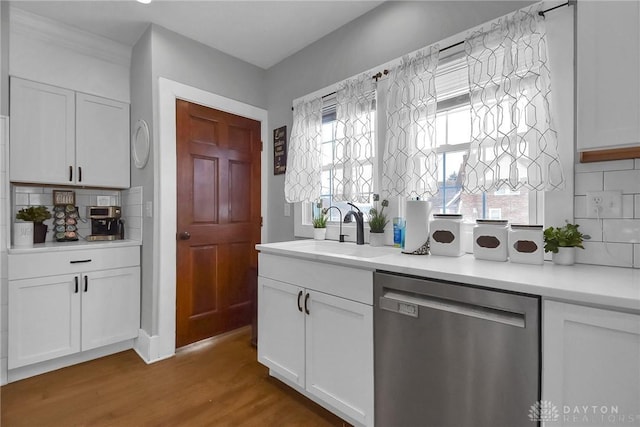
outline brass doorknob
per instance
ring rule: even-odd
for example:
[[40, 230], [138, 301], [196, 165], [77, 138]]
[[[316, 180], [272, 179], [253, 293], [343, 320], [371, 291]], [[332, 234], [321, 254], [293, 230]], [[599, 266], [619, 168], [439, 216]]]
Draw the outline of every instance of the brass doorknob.
[[183, 232], [179, 233], [179, 239], [182, 240], [189, 240], [191, 236], [191, 234], [190, 233], [185, 231], [186, 232]]

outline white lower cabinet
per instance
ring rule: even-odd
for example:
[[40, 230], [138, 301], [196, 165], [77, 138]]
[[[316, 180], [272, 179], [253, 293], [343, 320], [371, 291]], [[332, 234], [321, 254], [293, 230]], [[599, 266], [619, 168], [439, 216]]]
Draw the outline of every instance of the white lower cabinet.
[[548, 402], [549, 408], [556, 409], [546, 414], [543, 426], [608, 425], [636, 425], [640, 420], [640, 315], [545, 300], [543, 319], [543, 357], [542, 400]]
[[[140, 282], [139, 247], [133, 247], [117, 250], [68, 251], [64, 253], [9, 255], [8, 325], [8, 366], [9, 370], [117, 343], [137, 337], [140, 323]], [[39, 259], [41, 268], [28, 270], [29, 263]], [[45, 274], [59, 271], [65, 266], [72, 274]], [[91, 270], [92, 263], [96, 266], [104, 266], [104, 270]], [[32, 274], [40, 277], [24, 277]]]
[[[258, 360], [279, 377], [340, 416], [345, 416], [348, 421], [361, 425], [373, 426], [373, 335], [372, 272], [261, 254], [258, 299]], [[341, 297], [340, 286], [356, 300]], [[355, 280], [340, 282], [339, 277], [348, 277]], [[288, 283], [283, 280], [294, 281], [299, 283]], [[299, 276], [295, 272], [305, 272]], [[331, 290], [332, 294], [322, 291]], [[322, 283], [328, 283], [324, 289]]]

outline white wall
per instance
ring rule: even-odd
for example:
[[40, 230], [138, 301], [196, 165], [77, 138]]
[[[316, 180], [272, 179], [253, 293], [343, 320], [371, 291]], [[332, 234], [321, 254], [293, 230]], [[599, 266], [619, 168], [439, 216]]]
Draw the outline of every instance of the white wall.
[[[270, 126], [275, 129], [286, 124], [290, 138], [292, 124], [291, 106], [293, 100], [416, 50], [523, 7], [530, 3], [525, 1], [441, 1], [395, 2], [385, 3], [323, 38], [310, 46], [287, 58], [267, 71], [266, 84]], [[273, 176], [272, 169], [269, 174], [269, 242], [294, 240], [293, 216], [284, 217], [284, 175]], [[271, 132], [268, 146], [269, 165], [273, 165], [273, 140]]]

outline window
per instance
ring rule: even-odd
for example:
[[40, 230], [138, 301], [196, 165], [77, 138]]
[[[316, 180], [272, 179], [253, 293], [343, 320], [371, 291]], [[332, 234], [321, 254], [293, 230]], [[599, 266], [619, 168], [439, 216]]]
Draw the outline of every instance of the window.
[[[466, 221], [480, 218], [495, 219], [507, 219], [512, 223], [526, 224], [535, 219], [535, 208], [533, 215], [530, 211], [536, 203], [527, 190], [512, 192], [503, 187], [494, 192], [479, 194], [468, 194], [462, 191], [465, 159], [470, 145], [471, 128], [470, 103], [466, 60], [460, 54], [441, 60], [436, 78], [436, 88], [439, 98], [436, 119], [436, 137], [438, 149], [439, 170], [440, 180], [438, 184], [439, 193], [430, 199], [433, 213], [461, 213]], [[526, 132], [525, 120], [522, 120], [517, 132]]]
[[[466, 194], [462, 189], [465, 158], [470, 146], [471, 126], [467, 66], [463, 55], [457, 54], [441, 60], [436, 78], [436, 86], [439, 98], [436, 119], [436, 134], [438, 150], [439, 171], [438, 194], [431, 198], [432, 213], [461, 213], [465, 220], [473, 221], [478, 218], [497, 219], [507, 219], [512, 223], [526, 224], [536, 219], [535, 200], [526, 189], [513, 192], [503, 187], [494, 192], [479, 194]], [[337, 126], [335, 104], [335, 98], [326, 101], [323, 111], [322, 140], [322, 192], [320, 204], [306, 204], [304, 223], [309, 223], [324, 208], [335, 205], [341, 210], [343, 215], [352, 208], [344, 201], [335, 201], [331, 193], [333, 186], [331, 169], [340, 150], [336, 150], [336, 137]], [[376, 156], [374, 152], [366, 154], [371, 166], [366, 170], [375, 184], [371, 195], [378, 192], [379, 181]], [[329, 222], [337, 223], [341, 219], [337, 210], [333, 209], [329, 213]], [[399, 201], [391, 200], [390, 218], [397, 215]], [[378, 97], [383, 99], [387, 81], [381, 80], [378, 87]], [[366, 214], [372, 206], [372, 197], [368, 203], [355, 203]], [[377, 111], [373, 113], [386, 114], [384, 102], [379, 102]], [[378, 152], [382, 152], [385, 137], [377, 138]], [[519, 132], [527, 131], [523, 119]], [[380, 135], [385, 129], [378, 129]]]
[[[460, 192], [458, 183], [465, 155], [470, 144], [468, 136], [470, 100], [466, 62], [462, 57], [462, 47], [447, 50], [447, 57], [441, 56], [437, 71], [438, 112], [436, 121], [438, 142], [440, 191], [433, 200], [434, 212], [461, 212], [467, 219], [500, 217], [514, 223], [524, 223], [557, 225], [573, 217], [573, 178], [572, 173], [574, 153], [573, 140], [573, 97], [574, 93], [573, 74], [573, 14], [558, 12], [554, 19], [546, 22], [549, 50], [549, 60], [553, 65], [553, 85], [554, 95], [551, 101], [555, 128], [558, 133], [559, 150], [567, 184], [565, 190], [549, 192], [530, 192], [521, 189], [514, 191], [504, 186], [495, 191], [483, 194], [468, 194]], [[383, 153], [386, 127], [386, 94], [388, 87], [387, 79], [383, 78], [378, 82], [377, 97], [377, 153]], [[294, 209], [295, 236], [312, 237], [312, 230], [310, 223], [313, 210], [310, 202]], [[373, 155], [373, 172], [376, 186], [380, 184], [379, 177], [382, 167], [382, 159]], [[337, 222], [328, 226], [327, 239], [338, 239]], [[389, 217], [398, 216], [398, 201], [390, 198]], [[463, 38], [465, 34], [460, 34], [440, 44], [447, 45], [452, 41]], [[347, 227], [348, 240], [353, 240], [355, 232]], [[330, 194], [326, 193], [322, 197], [325, 204], [330, 201]], [[338, 221], [338, 214], [333, 210], [330, 220]], [[487, 159], [493, 153], [482, 153]], [[377, 192], [379, 187], [375, 186], [373, 191]]]
[[[319, 215], [321, 209], [331, 206], [335, 206], [339, 208], [343, 215], [353, 208], [344, 201], [335, 201], [332, 192], [334, 185], [332, 171], [332, 167], [336, 162], [343, 151], [337, 146], [336, 137], [340, 125], [336, 118], [335, 99], [328, 101], [323, 110], [321, 154], [322, 152], [322, 187], [320, 205], [316, 205], [312, 206], [312, 214], [311, 218]], [[364, 170], [364, 175], [366, 179], [375, 183], [376, 181], [374, 173], [375, 156], [375, 152], [367, 152], [363, 149], [360, 154], [360, 159], [365, 163]], [[373, 191], [370, 191], [369, 203], [354, 203], [359, 209], [366, 213], [370, 210]], [[333, 209], [328, 212], [328, 222], [339, 222], [341, 219], [337, 210]], [[370, 116], [375, 125], [375, 112]], [[338, 169], [336, 173], [339, 177], [342, 171]]]

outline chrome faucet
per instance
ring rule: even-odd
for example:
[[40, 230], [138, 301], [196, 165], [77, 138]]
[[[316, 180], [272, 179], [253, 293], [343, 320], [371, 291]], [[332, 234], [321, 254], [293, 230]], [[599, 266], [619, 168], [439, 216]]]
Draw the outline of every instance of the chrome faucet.
[[359, 245], [364, 245], [364, 221], [363, 214], [358, 207], [353, 204], [349, 202], [347, 204], [353, 207], [357, 211], [351, 210], [345, 215], [344, 220], [345, 223], [350, 223], [352, 215], [356, 221], [356, 231], [357, 229], [356, 244]]
[[327, 213], [330, 209], [334, 208], [338, 210], [340, 219], [339, 226], [339, 242], [343, 242], [345, 241], [344, 239], [346, 235], [342, 233], [342, 213], [340, 209], [336, 206], [331, 206], [327, 208], [326, 211]]

